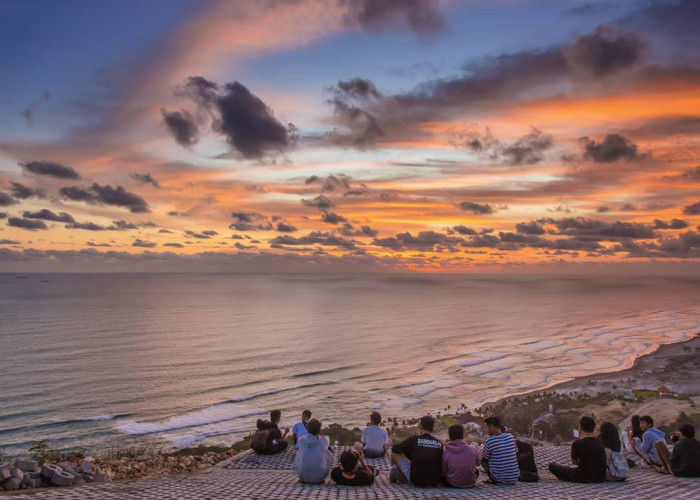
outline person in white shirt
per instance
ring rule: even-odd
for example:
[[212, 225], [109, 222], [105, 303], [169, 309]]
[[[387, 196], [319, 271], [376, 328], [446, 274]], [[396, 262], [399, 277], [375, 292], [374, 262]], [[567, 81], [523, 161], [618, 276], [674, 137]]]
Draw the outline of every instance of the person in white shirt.
[[301, 421], [297, 423], [293, 426], [292, 431], [293, 442], [296, 450], [298, 450], [298, 445], [299, 439], [303, 436], [307, 434], [307, 430], [308, 422], [312, 416], [312, 412], [307, 409], [302, 412]]
[[388, 432], [380, 426], [382, 418], [380, 414], [375, 411], [370, 416], [371, 425], [368, 425], [363, 431], [361, 438], [361, 445], [364, 453], [367, 458], [376, 458], [384, 456], [387, 449], [391, 448], [392, 443], [388, 436]]

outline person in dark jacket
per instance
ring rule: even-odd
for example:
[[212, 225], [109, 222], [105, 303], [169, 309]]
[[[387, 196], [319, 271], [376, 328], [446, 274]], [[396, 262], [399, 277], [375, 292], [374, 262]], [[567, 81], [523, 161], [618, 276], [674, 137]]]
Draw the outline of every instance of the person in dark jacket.
[[679, 429], [671, 434], [671, 439], [674, 444], [672, 453], [669, 455], [668, 448], [662, 443], [657, 443], [656, 447], [660, 458], [664, 465], [656, 470], [665, 473], [671, 473], [675, 476], [682, 477], [700, 477], [700, 443], [695, 438], [695, 431], [693, 426], [689, 424], [684, 424], [679, 427]]
[[270, 421], [258, 419], [256, 425], [256, 431], [250, 446], [259, 454], [269, 455], [278, 453], [286, 449], [288, 445], [286, 438], [290, 429], [286, 428], [283, 435], [279, 427], [279, 423], [281, 419], [281, 410], [272, 410], [270, 413]]

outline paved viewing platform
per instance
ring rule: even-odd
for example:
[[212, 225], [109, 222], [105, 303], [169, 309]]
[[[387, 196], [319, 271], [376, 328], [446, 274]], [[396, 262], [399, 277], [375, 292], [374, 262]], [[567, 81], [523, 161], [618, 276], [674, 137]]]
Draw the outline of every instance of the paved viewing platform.
[[[631, 478], [623, 483], [579, 484], [561, 482], [548, 472], [547, 465], [552, 460], [568, 465], [570, 447], [535, 447], [535, 455], [541, 478], [538, 483], [519, 483], [514, 486], [496, 486], [482, 484], [483, 476], [479, 480], [477, 487], [469, 490], [457, 490], [446, 488], [421, 488], [405, 485], [391, 484], [388, 475], [390, 465], [387, 458], [367, 460], [382, 472], [372, 487], [355, 487], [337, 486], [328, 479], [324, 485], [304, 485], [299, 483], [294, 472], [294, 455], [292, 450], [273, 456], [260, 456], [244, 452], [217, 466], [199, 473], [157, 477], [70, 488], [37, 490], [20, 494], [4, 494], [16, 499], [85, 500], [114, 500], [119, 499], [158, 500], [162, 499], [193, 500], [254, 498], [259, 499], [421, 499], [478, 498], [503, 500], [527, 498], [528, 500], [569, 498], [574, 499], [608, 500], [614, 498], [693, 500], [700, 498], [700, 479], [685, 479], [660, 474], [649, 468], [631, 468]], [[342, 449], [335, 449], [333, 453], [334, 465]]]

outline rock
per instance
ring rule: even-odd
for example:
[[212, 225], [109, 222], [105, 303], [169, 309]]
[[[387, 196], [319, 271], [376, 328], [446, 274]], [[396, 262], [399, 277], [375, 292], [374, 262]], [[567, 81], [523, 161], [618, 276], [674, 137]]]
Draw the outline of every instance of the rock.
[[104, 483], [109, 481], [109, 478], [107, 474], [103, 473], [98, 473], [93, 476], [94, 483], [95, 482], [100, 483]]
[[92, 474], [93, 472], [91, 465], [91, 461], [86, 460], [82, 462], [81, 468], [81, 472], [85, 474]]
[[77, 486], [85, 484], [85, 481], [81, 475], [75, 475], [72, 484], [73, 486]]
[[51, 480], [55, 472], [60, 471], [62, 470], [60, 466], [53, 464], [44, 464], [41, 470], [41, 477]]
[[38, 467], [38, 463], [34, 460], [22, 459], [16, 459], [15, 466], [21, 470], [27, 472], [35, 471]]
[[31, 489], [40, 488], [42, 485], [42, 479], [40, 478], [32, 478], [34, 479], [29, 479], [26, 484], [26, 488]]
[[12, 478], [16, 478], [17, 479], [21, 482], [23, 480], [24, 476], [24, 472], [20, 469], [16, 467], [12, 467], [14, 468], [11, 468], [11, 472]]
[[94, 482], [94, 477], [91, 475], [85, 474], [82, 476], [85, 482], [88, 483]]
[[51, 479], [52, 483], [58, 486], [70, 486], [73, 482], [75, 478], [73, 474], [66, 472], [62, 470], [54, 471], [54, 474]]
[[22, 480], [15, 477], [11, 477], [11, 478], [5, 481], [3, 485], [6, 491], [13, 491], [19, 489]]
[[0, 464], [0, 483], [5, 480], [10, 479], [11, 475], [11, 467], [7, 464]]
[[25, 476], [29, 476], [30, 479], [41, 479], [41, 469], [34, 471], [27, 474], [25, 474]]

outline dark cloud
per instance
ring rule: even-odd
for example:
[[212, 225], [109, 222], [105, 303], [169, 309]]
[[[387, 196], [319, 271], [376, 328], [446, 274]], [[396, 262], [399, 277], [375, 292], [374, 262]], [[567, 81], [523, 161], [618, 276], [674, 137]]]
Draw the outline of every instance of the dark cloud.
[[699, 202], [689, 205], [684, 208], [683, 213], [687, 215], [700, 215], [700, 200]]
[[323, 210], [334, 207], [334, 205], [331, 199], [323, 195], [320, 195], [310, 200], [302, 199], [301, 202], [304, 206], [318, 208], [319, 210]]
[[322, 215], [322, 221], [329, 224], [338, 225], [336, 224], [347, 222], [346, 218], [333, 212], [324, 212]]
[[143, 184], [149, 184], [157, 188], [161, 188], [160, 183], [149, 173], [142, 174], [140, 173], [130, 173], [129, 176], [133, 179]]
[[29, 230], [44, 230], [48, 229], [47, 225], [41, 220], [35, 219], [27, 219], [14, 217], [10, 217], [7, 224], [10, 226], [24, 229]]
[[340, 234], [347, 237], [352, 237], [356, 236], [365, 237], [375, 237], [378, 235], [378, 231], [373, 229], [367, 225], [361, 225], [360, 229], [356, 229], [352, 224], [346, 222], [340, 230]]
[[7, 217], [9, 215], [5, 212], [0, 212], [0, 219], [3, 219]]
[[14, 197], [18, 199], [26, 199], [34, 197], [39, 198], [43, 198], [46, 196], [42, 190], [38, 189], [31, 188], [19, 183], [11, 181], [11, 192]]
[[166, 229], [162, 228], [161, 230], [160, 228], [158, 232], [164, 234], [172, 234], [173, 232], [173, 231]]
[[185, 233], [186, 236], [198, 239], [210, 239], [210, 238], [215, 235], [209, 234], [207, 234], [208, 232], [209, 231], [197, 232], [189, 230], [186, 230]]
[[636, 223], [632, 223], [616, 221], [611, 223], [582, 217], [571, 217], [560, 219], [543, 219], [537, 222], [551, 224], [558, 228], [559, 234], [572, 236], [593, 238], [602, 240], [609, 239], [627, 238], [636, 239], [647, 239], [654, 238], [655, 234], [652, 226]]
[[70, 223], [76, 222], [73, 216], [65, 212], [55, 213], [47, 209], [43, 209], [36, 212], [31, 212], [27, 211], [23, 212], [23, 218], [28, 219], [39, 219], [57, 222]]
[[49, 90], [45, 90], [39, 97], [33, 101], [24, 109], [19, 113], [24, 119], [27, 126], [30, 127], [33, 125], [35, 115], [41, 106], [49, 102], [52, 96], [51, 92]]
[[180, 248], [184, 248], [184, 245], [183, 245], [179, 243], [171, 242], [167, 242], [169, 243], [164, 243], [164, 245], [162, 246], [169, 247]]
[[338, 190], [351, 190], [351, 181], [350, 177], [344, 174], [334, 175], [335, 174], [330, 174], [325, 177], [321, 177], [314, 175], [310, 176], [305, 180], [305, 184], [321, 184], [322, 191], [331, 192]]
[[584, 149], [584, 157], [598, 163], [608, 163], [623, 159], [630, 161], [637, 159], [637, 145], [633, 143], [628, 139], [618, 134], [608, 134], [600, 143], [586, 137], [581, 138], [580, 141]]
[[483, 204], [467, 201], [459, 203], [459, 208], [464, 211], [470, 212], [476, 215], [485, 215], [492, 214], [497, 210], [492, 205], [488, 204]]
[[138, 239], [137, 239], [132, 243], [132, 247], [153, 248], [157, 246], [157, 243], [149, 241]]
[[516, 224], [516, 232], [533, 235], [542, 235], [546, 232], [541, 222], [536, 221], [526, 222]]
[[276, 231], [285, 233], [296, 232], [297, 228], [291, 224], [284, 222], [279, 222], [276, 227]]
[[606, 213], [610, 211], [611, 209], [611, 207], [606, 205], [602, 205], [597, 208], [597, 212], [600, 213]]
[[20, 243], [20, 241], [14, 240], [4, 239], [0, 239], [0, 245], [19, 245]]
[[66, 179], [75, 180], [80, 178], [80, 175], [71, 167], [48, 161], [34, 161], [30, 162], [18, 163], [24, 170], [33, 174], [54, 177], [60, 179]]
[[161, 111], [165, 124], [179, 145], [188, 148], [199, 142], [199, 128], [195, 117], [189, 112], [185, 110], [174, 111], [170, 112], [162, 108]]
[[683, 229], [688, 227], [690, 225], [686, 221], [679, 219], [672, 219], [669, 223], [659, 219], [654, 220], [654, 229], [671, 229], [678, 230]]
[[67, 229], [73, 229], [93, 231], [102, 231], [112, 229], [92, 222], [87, 221], [85, 222], [75, 222], [68, 224], [64, 227]]
[[514, 144], [507, 145], [502, 149], [501, 153], [508, 163], [515, 164], [532, 164], [540, 162], [543, 158], [543, 153], [553, 145], [553, 140], [551, 135], [543, 134], [540, 130], [533, 128], [531, 132], [517, 140]]
[[578, 37], [574, 44], [564, 50], [567, 61], [576, 71], [582, 71], [596, 78], [603, 77], [634, 66], [640, 63], [644, 58], [647, 47], [646, 42], [633, 32], [625, 31], [610, 25], [600, 25], [592, 33]]
[[693, 168], [686, 171], [680, 175], [680, 179], [689, 181], [694, 182], [700, 182], [700, 166]]
[[117, 206], [127, 208], [133, 213], [150, 213], [151, 211], [146, 201], [141, 197], [135, 194], [125, 190], [122, 186], [113, 187], [109, 185], [100, 185], [96, 183], [86, 189], [78, 186], [64, 187], [59, 190], [60, 194], [65, 198], [75, 201], [82, 201], [91, 204], [103, 204]]
[[337, 85], [326, 89], [333, 95], [327, 102], [333, 106], [333, 123], [340, 128], [326, 133], [325, 138], [330, 143], [343, 146], [350, 146], [362, 149], [375, 146], [377, 140], [385, 135], [375, 115], [363, 108], [380, 106], [384, 96], [379, 93], [371, 81], [356, 77], [346, 81], [339, 81]]
[[185, 212], [174, 211], [170, 211], [166, 214], [169, 216], [174, 217], [189, 217], [190, 215], [189, 213]]
[[700, 135], [700, 116], [694, 115], [689, 116], [670, 116], [653, 119], [639, 127], [629, 129], [628, 132], [636, 137], [650, 138], [650, 139], [680, 135], [690, 135], [688, 136]]
[[18, 201], [11, 196], [4, 192], [0, 191], [0, 206], [10, 206], [18, 203]]
[[370, 32], [379, 32], [395, 28], [407, 28], [420, 37], [433, 36], [446, 30], [446, 22], [439, 9], [439, 0], [338, 0], [340, 4], [347, 8], [347, 13], [344, 21], [350, 26], [358, 26]]
[[124, 220], [114, 220], [112, 226], [110, 226], [110, 229], [119, 230], [128, 230], [137, 229], [141, 226], [126, 221]]
[[343, 248], [347, 250], [355, 249], [356, 245], [354, 241], [343, 238], [330, 233], [319, 231], [314, 231], [305, 236], [296, 237], [285, 235], [278, 236], [269, 241], [272, 248], [279, 248], [283, 246], [313, 245], [316, 244], [324, 246], [331, 246]]
[[372, 243], [373, 245], [385, 248], [389, 248], [396, 251], [401, 250], [415, 250], [430, 251], [438, 249], [454, 249], [454, 247], [465, 244], [465, 240], [458, 237], [453, 237], [433, 231], [423, 231], [414, 236], [410, 232], [398, 233], [395, 237], [381, 238], [375, 238]]
[[86, 245], [90, 247], [112, 247], [112, 245], [108, 243], [97, 243], [92, 241], [88, 241], [87, 243], [86, 241]]
[[452, 226], [452, 230], [457, 233], [463, 235], [469, 235], [467, 236], [477, 235], [478, 233], [475, 229], [462, 225], [458, 225], [453, 227]]
[[231, 216], [235, 221], [229, 225], [229, 228], [241, 231], [271, 230], [272, 226], [268, 220], [267, 216], [263, 214], [252, 212], [232, 212]]
[[[296, 127], [292, 124], [285, 125], [278, 120], [268, 106], [241, 83], [236, 81], [220, 86], [201, 77], [189, 77], [185, 84], [175, 93], [190, 97], [198, 106], [201, 114], [210, 116], [212, 130], [224, 136], [229, 145], [244, 158], [259, 158], [272, 154], [280, 153], [294, 145], [297, 139]], [[163, 110], [164, 117], [170, 117], [170, 127], [179, 143], [190, 146], [196, 137], [195, 118], [183, 111], [170, 113]], [[174, 122], [175, 130], [171, 127]]]

